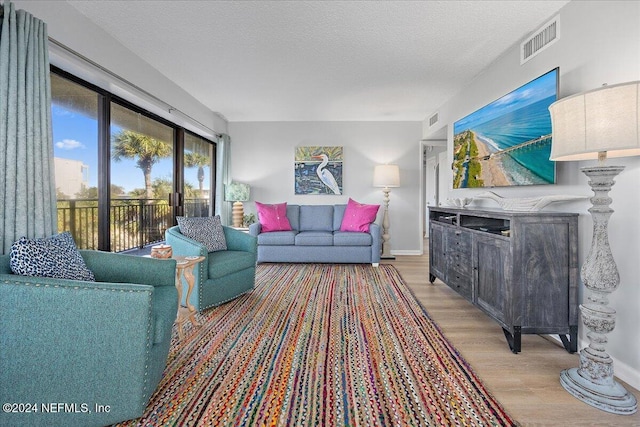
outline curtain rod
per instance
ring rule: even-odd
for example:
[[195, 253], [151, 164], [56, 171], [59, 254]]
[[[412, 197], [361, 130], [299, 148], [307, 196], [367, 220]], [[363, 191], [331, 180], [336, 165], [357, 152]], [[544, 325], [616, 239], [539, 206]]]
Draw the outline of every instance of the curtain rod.
[[221, 137], [222, 135], [184, 112], [176, 108], [154, 95], [122, 77], [78, 52], [49, 36], [48, 38], [49, 42], [59, 47], [65, 51], [71, 54], [94, 67], [132, 88], [159, 103], [165, 106], [165, 107], [170, 114], [177, 112], [186, 118], [197, 124], [203, 128], [212, 132], [214, 136]]

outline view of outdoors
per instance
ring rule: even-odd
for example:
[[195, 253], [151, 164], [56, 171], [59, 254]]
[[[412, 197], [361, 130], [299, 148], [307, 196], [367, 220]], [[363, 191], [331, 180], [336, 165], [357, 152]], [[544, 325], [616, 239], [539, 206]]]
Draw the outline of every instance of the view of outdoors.
[[[99, 111], [100, 95], [92, 90], [52, 72], [52, 113], [59, 231], [70, 230], [79, 248], [104, 249], [116, 252], [141, 247], [164, 239], [164, 231], [175, 223], [174, 215], [207, 216], [212, 209], [211, 179], [215, 145], [198, 136], [184, 131], [184, 149], [180, 161], [183, 166], [184, 188], [176, 191], [174, 172], [176, 157], [174, 152], [175, 128], [115, 102], [109, 104], [109, 122], [110, 143], [108, 160], [100, 160], [99, 134], [101, 115]], [[104, 188], [98, 187], [109, 181], [109, 206], [101, 206], [101, 200], [106, 201]]]

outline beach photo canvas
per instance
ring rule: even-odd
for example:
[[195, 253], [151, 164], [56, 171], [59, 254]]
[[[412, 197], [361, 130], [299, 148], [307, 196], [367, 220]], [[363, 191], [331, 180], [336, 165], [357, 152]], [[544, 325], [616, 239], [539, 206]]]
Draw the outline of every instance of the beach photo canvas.
[[555, 163], [549, 160], [551, 149], [551, 120], [548, 108], [557, 99], [558, 87], [558, 67], [548, 72], [454, 123], [453, 166], [453, 188], [470, 188], [554, 184], [556, 180]]

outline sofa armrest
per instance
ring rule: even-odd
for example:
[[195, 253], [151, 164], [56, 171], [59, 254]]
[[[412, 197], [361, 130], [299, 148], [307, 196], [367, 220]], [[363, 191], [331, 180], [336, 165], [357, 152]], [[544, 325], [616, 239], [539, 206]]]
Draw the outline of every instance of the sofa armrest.
[[257, 253], [257, 239], [256, 237], [242, 231], [237, 230], [231, 227], [223, 226], [226, 241], [228, 250], [241, 251], [255, 253]]
[[249, 226], [249, 234], [255, 237], [257, 237], [261, 232], [261, 224], [258, 222], [254, 223]]
[[80, 252], [88, 267], [94, 274], [97, 282], [129, 283], [144, 284], [156, 286], [175, 286], [176, 260], [165, 260], [129, 255], [98, 251], [86, 250], [81, 250]]
[[372, 263], [376, 264], [380, 262], [382, 241], [381, 236], [381, 227], [376, 223], [371, 223], [369, 231], [372, 237]]

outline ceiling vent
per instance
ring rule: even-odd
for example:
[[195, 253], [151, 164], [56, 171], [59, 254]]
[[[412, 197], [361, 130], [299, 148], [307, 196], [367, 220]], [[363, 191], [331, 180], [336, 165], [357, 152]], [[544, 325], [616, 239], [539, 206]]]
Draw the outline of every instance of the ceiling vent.
[[438, 113], [436, 113], [430, 117], [429, 120], [429, 127], [431, 127], [435, 125], [438, 121]]
[[521, 52], [521, 65], [523, 64], [554, 43], [560, 38], [560, 21], [559, 16], [556, 16], [536, 31], [529, 37], [521, 43], [520, 54]]

